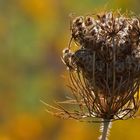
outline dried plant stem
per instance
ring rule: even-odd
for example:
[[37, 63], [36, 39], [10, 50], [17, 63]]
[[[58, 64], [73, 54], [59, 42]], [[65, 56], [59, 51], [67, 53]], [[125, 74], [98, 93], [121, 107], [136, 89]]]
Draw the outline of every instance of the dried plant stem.
[[107, 140], [107, 136], [108, 137], [111, 126], [111, 124], [110, 120], [104, 120], [104, 121], [101, 125], [101, 126], [100, 130], [102, 134], [101, 135], [99, 138], [99, 140]]

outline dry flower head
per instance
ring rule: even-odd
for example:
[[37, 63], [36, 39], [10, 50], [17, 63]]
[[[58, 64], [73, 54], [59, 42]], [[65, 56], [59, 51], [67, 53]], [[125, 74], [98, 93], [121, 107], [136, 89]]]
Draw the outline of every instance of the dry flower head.
[[[71, 40], [70, 44], [67, 48], [63, 50], [63, 61], [67, 68], [69, 72], [70, 81], [69, 88], [71, 89], [73, 98], [63, 102], [57, 103], [57, 108], [48, 105], [53, 111], [48, 110], [51, 113], [62, 118], [71, 118], [81, 120], [88, 118], [96, 118], [113, 121], [114, 120], [127, 119], [135, 116], [135, 114], [138, 110], [140, 101], [139, 97], [140, 75], [140, 21], [139, 17], [133, 16], [132, 17], [125, 15], [120, 14], [120, 12], [105, 12], [105, 13], [92, 16], [82, 16], [74, 18], [71, 23]], [[75, 111], [68, 111], [63, 107], [62, 107], [61, 103], [69, 104], [78, 106], [79, 110]], [[71, 42], [74, 42], [77, 46], [77, 50], [73, 52]]]

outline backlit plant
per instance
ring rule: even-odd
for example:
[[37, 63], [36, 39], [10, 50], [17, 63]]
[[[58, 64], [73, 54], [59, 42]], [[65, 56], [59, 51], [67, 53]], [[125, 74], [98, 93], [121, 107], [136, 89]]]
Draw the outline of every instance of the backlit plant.
[[[55, 110], [52, 111], [48, 110], [55, 115], [66, 119], [70, 118], [83, 121], [84, 120], [91, 122], [102, 122], [102, 136], [99, 138], [102, 140], [106, 140], [109, 126], [112, 121], [118, 120], [122, 120], [134, 117], [139, 108], [140, 102], [139, 96], [140, 80], [140, 21], [139, 17], [133, 16], [123, 15], [118, 12], [104, 12], [106, 13], [89, 16], [72, 17], [71, 26], [71, 39], [70, 44], [67, 48], [63, 50], [63, 56], [62, 58], [64, 63], [67, 67], [69, 73], [70, 81], [69, 88], [71, 89], [73, 98], [61, 103], [65, 103], [73, 105], [77, 105], [79, 109], [75, 111], [69, 111], [67, 110], [59, 104], [57, 108], [47, 105], [51, 108]], [[77, 49], [73, 51], [72, 42], [73, 42], [77, 45]]]

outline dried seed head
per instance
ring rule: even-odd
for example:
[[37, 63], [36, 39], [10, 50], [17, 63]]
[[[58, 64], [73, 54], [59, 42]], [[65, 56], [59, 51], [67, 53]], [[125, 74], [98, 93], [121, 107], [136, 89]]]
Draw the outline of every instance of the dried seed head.
[[61, 113], [54, 113], [62, 118], [65, 114], [69, 118], [79, 119], [88, 118], [102, 118], [105, 120], [109, 120], [126, 119], [134, 116], [137, 111], [139, 107], [140, 100], [139, 99], [140, 75], [140, 22], [139, 18], [135, 17], [130, 18], [124, 16], [119, 13], [108, 12], [101, 15], [97, 15], [97, 17], [78, 17], [74, 19], [71, 26], [72, 38], [74, 42], [78, 45], [78, 49], [72, 53], [71, 47], [63, 52], [63, 59], [68, 68], [69, 68], [71, 85], [69, 86], [75, 99], [66, 101], [65, 103], [76, 104], [79, 106], [79, 110], [75, 112], [66, 111], [63, 107], [59, 106]]

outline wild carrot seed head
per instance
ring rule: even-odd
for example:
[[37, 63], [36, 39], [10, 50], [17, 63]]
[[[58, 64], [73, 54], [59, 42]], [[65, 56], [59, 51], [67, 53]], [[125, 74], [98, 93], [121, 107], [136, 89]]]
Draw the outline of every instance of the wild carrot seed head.
[[70, 64], [74, 68], [73, 71], [70, 71], [71, 75], [71, 80], [73, 92], [76, 97], [80, 95], [81, 99], [79, 100], [83, 100], [87, 109], [89, 110], [89, 116], [93, 116], [102, 118], [107, 119], [120, 119], [130, 117], [134, 115], [137, 110], [139, 106], [139, 93], [140, 71], [140, 22], [139, 18], [129, 18], [122, 15], [111, 12], [107, 12], [102, 15], [97, 15], [97, 17], [78, 17], [73, 20], [71, 27], [72, 37], [74, 41], [79, 47], [73, 54], [69, 60]]
[[[61, 102], [57, 102], [57, 107], [49, 106], [51, 105], [45, 104], [50, 108], [54, 110], [54, 111], [47, 110], [54, 115], [65, 119], [72, 118], [78, 120], [82, 120], [87, 118], [91, 118], [102, 119], [111, 121], [121, 119], [127, 119], [134, 116], [137, 111], [138, 111], [140, 103], [139, 95], [140, 87], [140, 19], [137, 17], [131, 17], [126, 15], [122, 15], [118, 12], [107, 12], [102, 14], [98, 14], [95, 16], [82, 16], [74, 18], [71, 22], [71, 39], [70, 44], [67, 48], [63, 50], [63, 55], [62, 59], [64, 63], [68, 69], [70, 81], [69, 88], [71, 89], [73, 98], [69, 98], [68, 100]], [[64, 108], [61, 104], [66, 104], [75, 105], [78, 107], [76, 111], [69, 111]], [[73, 49], [71, 44], [72, 40], [77, 46], [77, 51], [72, 51]], [[93, 122], [99, 122], [94, 120], [90, 120]]]

